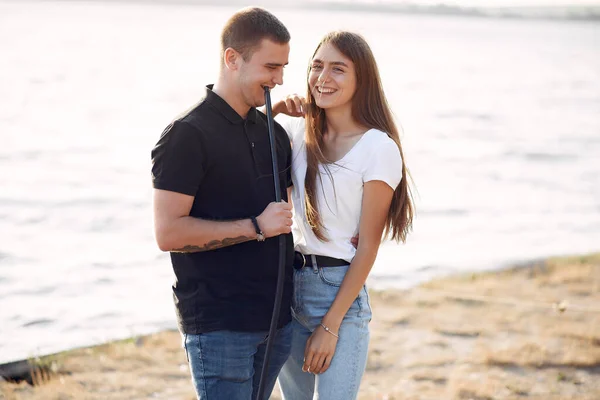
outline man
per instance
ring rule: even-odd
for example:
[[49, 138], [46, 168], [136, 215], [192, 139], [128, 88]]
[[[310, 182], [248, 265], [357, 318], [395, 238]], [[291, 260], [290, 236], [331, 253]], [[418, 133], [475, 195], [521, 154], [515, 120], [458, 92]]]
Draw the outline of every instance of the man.
[[276, 204], [266, 116], [255, 108], [264, 105], [264, 86], [272, 88], [283, 83], [283, 68], [288, 62], [290, 34], [275, 16], [261, 8], [246, 8], [232, 16], [222, 31], [220, 74], [214, 86], [207, 86], [204, 98], [195, 107], [168, 126], [152, 151], [155, 233], [160, 250], [170, 252], [176, 279], [173, 289], [179, 327], [182, 333], [194, 385], [199, 399], [256, 399], [274, 301], [278, 266], [278, 234], [286, 236], [286, 276], [281, 312], [269, 367], [265, 400], [269, 397], [281, 367], [289, 355], [291, 340], [291, 315], [293, 243], [291, 234], [292, 214], [286, 189], [291, 186], [291, 148], [285, 131], [276, 123], [275, 130], [280, 172], [282, 202]]

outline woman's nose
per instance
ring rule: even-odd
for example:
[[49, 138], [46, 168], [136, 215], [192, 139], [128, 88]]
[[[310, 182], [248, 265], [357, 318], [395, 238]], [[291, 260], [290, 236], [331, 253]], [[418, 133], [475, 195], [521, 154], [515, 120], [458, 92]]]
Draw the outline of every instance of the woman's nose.
[[323, 70], [319, 76], [317, 82], [320, 83], [325, 83], [327, 80], [329, 76], [329, 72], [327, 69], [323, 69]]

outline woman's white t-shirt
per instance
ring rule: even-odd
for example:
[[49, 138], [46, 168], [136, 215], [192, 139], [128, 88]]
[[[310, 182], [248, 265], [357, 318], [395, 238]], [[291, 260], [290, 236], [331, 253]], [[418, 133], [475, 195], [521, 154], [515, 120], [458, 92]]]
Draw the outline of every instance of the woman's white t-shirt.
[[[322, 255], [345, 260], [351, 262], [356, 252], [350, 239], [358, 233], [361, 212], [364, 182], [379, 180], [388, 184], [392, 189], [396, 189], [402, 178], [402, 160], [398, 146], [386, 133], [376, 129], [372, 129], [366, 132], [344, 157], [334, 164], [319, 165], [320, 180], [317, 176], [316, 193], [318, 210], [324, 227], [324, 233], [329, 241], [323, 242], [316, 237], [307, 221], [305, 211], [305, 179], [307, 163], [305, 140], [305, 118], [287, 118], [280, 122], [288, 134], [292, 143], [292, 178], [293, 182], [292, 201], [294, 209], [293, 237], [296, 250], [304, 254]], [[325, 168], [329, 168], [330, 176]]]

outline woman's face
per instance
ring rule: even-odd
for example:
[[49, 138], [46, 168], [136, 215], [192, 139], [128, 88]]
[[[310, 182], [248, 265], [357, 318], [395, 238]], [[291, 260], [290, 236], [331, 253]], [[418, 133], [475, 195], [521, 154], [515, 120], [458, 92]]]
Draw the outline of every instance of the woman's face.
[[356, 89], [356, 77], [355, 68], [353, 62], [345, 56], [334, 46], [326, 43], [320, 47], [313, 58], [308, 78], [308, 83], [312, 94], [318, 107], [325, 109], [330, 109], [342, 107], [351, 107], [351, 102]]

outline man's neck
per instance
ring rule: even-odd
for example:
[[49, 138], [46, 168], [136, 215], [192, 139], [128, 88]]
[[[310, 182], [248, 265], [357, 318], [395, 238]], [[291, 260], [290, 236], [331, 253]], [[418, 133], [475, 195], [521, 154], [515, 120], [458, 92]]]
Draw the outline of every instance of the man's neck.
[[244, 120], [247, 115], [250, 108], [244, 101], [242, 98], [240, 89], [230, 84], [224, 76], [220, 76], [216, 83], [214, 85], [212, 91], [228, 103], [230, 107], [240, 115]]

